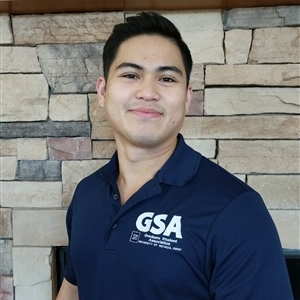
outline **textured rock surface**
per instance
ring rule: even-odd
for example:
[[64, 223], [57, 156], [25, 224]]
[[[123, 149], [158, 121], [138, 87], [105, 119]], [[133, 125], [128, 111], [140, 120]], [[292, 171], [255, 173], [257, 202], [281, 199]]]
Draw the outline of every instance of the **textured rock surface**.
[[13, 209], [13, 226], [14, 246], [60, 246], [67, 245], [67, 236], [65, 223], [66, 211], [64, 210], [19, 210]]
[[53, 94], [50, 98], [49, 107], [49, 116], [52, 121], [88, 121], [87, 96], [85, 95], [76, 95], [72, 94], [68, 95]]
[[203, 114], [203, 91], [193, 91], [193, 94], [191, 104], [188, 113], [185, 115], [190, 116], [202, 116]]
[[[10, 275], [13, 273], [12, 256], [12, 240], [0, 240], [0, 274], [3, 275]], [[2, 288], [0, 284], [0, 286], [0, 296], [1, 294], [1, 290]], [[1, 300], [3, 299], [1, 298], [0, 298]]]
[[239, 173], [239, 172], [247, 174], [253, 173], [286, 174], [295, 174], [299, 173], [299, 167], [300, 163], [299, 150], [300, 144], [298, 140], [288, 141], [272, 141], [257, 140], [253, 141], [219, 141], [219, 153], [217, 158], [220, 165], [224, 167], [231, 172], [235, 173]]
[[49, 152], [49, 158], [55, 160], [86, 159], [92, 159], [91, 139], [86, 137], [78, 138], [50, 138], [47, 140], [47, 144]]
[[0, 157], [0, 166], [1, 164], [0, 173], [0, 179], [3, 180], [13, 180], [16, 178], [17, 170], [17, 157], [15, 156], [8, 156], [4, 157]]
[[44, 282], [40, 282], [32, 286], [16, 286], [15, 289], [16, 300], [29, 300], [27, 299], [34, 300], [53, 300], [52, 280], [51, 280]]
[[108, 159], [112, 156], [116, 149], [115, 141], [94, 141], [93, 144], [93, 158]]
[[50, 280], [52, 275], [51, 268], [54, 262], [54, 254], [51, 248], [49, 247], [38, 248], [34, 247], [13, 247], [13, 256], [14, 286], [24, 285], [23, 286], [29, 285], [33, 285]]
[[16, 156], [17, 154], [17, 149], [16, 140], [14, 139], [1, 139], [0, 142], [0, 156]]
[[276, 64], [274, 65], [210, 65], [206, 67], [206, 85], [246, 85], [269, 86], [300, 86], [300, 64]]
[[57, 45], [53, 44], [49, 45], [37, 45], [37, 51], [42, 70], [50, 86], [53, 93], [77, 93], [96, 92], [96, 81], [102, 73], [102, 58], [103, 44], [99, 43], [93, 44], [65, 44]]
[[208, 140], [190, 139], [185, 139], [186, 143], [191, 147], [202, 154], [203, 155], [208, 158], [214, 158], [216, 153], [216, 141], [214, 140]]
[[299, 191], [300, 175], [249, 175], [248, 178], [248, 184], [261, 194], [266, 204], [269, 209], [300, 209], [300, 189]]
[[22, 139], [17, 139], [17, 154], [18, 160], [44, 160], [48, 158], [47, 148], [46, 143], [46, 139], [35, 139], [26, 138]]
[[36, 137], [34, 138], [43, 137], [74, 137], [78, 136], [85, 137], [90, 135], [90, 122], [31, 122], [17, 123], [11, 122], [13, 123], [4, 123], [0, 124], [0, 132], [1, 138], [15, 138]]
[[62, 186], [62, 182], [30, 182], [13, 181], [9, 182], [2, 182], [2, 206], [13, 207], [61, 207]]
[[13, 278], [12, 276], [1, 276], [0, 274], [0, 299], [3, 300], [13, 300], [14, 298]]
[[205, 94], [205, 115], [236, 115], [259, 114], [273, 113], [292, 114], [300, 114], [300, 88], [213, 88], [211, 89], [206, 89]]
[[112, 129], [109, 124], [106, 118], [106, 116], [104, 108], [100, 108], [98, 104], [97, 96], [94, 94], [90, 94], [89, 97], [89, 110], [90, 118], [92, 125], [92, 131], [91, 138], [94, 139], [108, 140], [112, 140], [114, 139], [114, 135]]
[[0, 69], [0, 73], [41, 73], [41, 69], [37, 58], [36, 49], [31, 47], [0, 47], [1, 59]]
[[300, 24], [300, 5], [296, 6], [296, 5], [292, 6], [280, 6], [276, 8], [277, 13], [280, 18], [284, 18], [284, 24], [287, 26], [299, 26]]
[[242, 116], [222, 117], [224, 118], [216, 117], [194, 118], [190, 117], [186, 118], [183, 127], [181, 131], [186, 138], [221, 139], [299, 139], [299, 124], [300, 120], [298, 116], [288, 116], [280, 115], [278, 116]]
[[122, 12], [116, 12], [104, 13], [99, 12], [95, 13], [65, 14], [23, 15], [17, 15], [12, 17], [12, 21], [14, 30], [15, 42], [18, 45], [31, 45], [51, 43], [73, 43], [88, 42], [86, 43], [102, 42], [106, 40], [112, 31], [114, 25], [124, 21]]
[[231, 30], [226, 32], [225, 35], [225, 43], [226, 63], [229, 64], [238, 64], [247, 63], [248, 59], [248, 56], [252, 39], [252, 31], [250, 30], [242, 30], [234, 29], [236, 30]]
[[[8, 238], [12, 238], [12, 224], [11, 213], [11, 209], [7, 208], [0, 208], [0, 237], [3, 238], [7, 239]], [[5, 205], [1, 203], [1, 206], [5, 207]]]
[[276, 225], [279, 235], [281, 242], [283, 248], [292, 249], [299, 249], [300, 241], [299, 237], [300, 235], [300, 210], [270, 210], [270, 213]]
[[300, 37], [300, 27], [293, 28], [270, 28], [256, 29], [254, 32], [254, 37], [250, 54], [249, 59], [249, 63], [259, 63], [257, 64], [266, 63], [299, 63], [300, 61], [299, 49], [300, 45], [299, 43]]
[[223, 40], [223, 28], [221, 15], [221, 11], [215, 10], [207, 10], [202, 13], [200, 18], [198, 12], [187, 12], [165, 13], [164, 16], [171, 20], [180, 31], [184, 40], [189, 46], [193, 59], [194, 63], [224, 63]]
[[192, 86], [193, 90], [199, 90], [204, 89], [204, 64], [200, 64], [194, 63], [190, 78], [190, 85]]
[[276, 10], [276, 7], [254, 7], [252, 8], [235, 8], [230, 10], [225, 14], [224, 21], [224, 25], [226, 29], [235, 28], [250, 28], [273, 27], [284, 26], [284, 19], [279, 17]]
[[10, 23], [10, 19], [9, 15], [5, 14], [1, 14], [0, 17], [0, 32], [1, 30], [0, 44], [12, 44], [13, 42], [13, 36]]
[[61, 162], [52, 160], [53, 161], [35, 161], [33, 160], [29, 161], [25, 160], [19, 162], [18, 173], [18, 178], [19, 180], [28, 181], [61, 181]]
[[[0, 104], [1, 108], [0, 115], [0, 122], [21, 121], [33, 121], [46, 120], [48, 113], [48, 85], [44, 76], [34, 74], [30, 75], [14, 74], [0, 74], [0, 81], [1, 91]], [[18, 102], [14, 100], [18, 98]]]

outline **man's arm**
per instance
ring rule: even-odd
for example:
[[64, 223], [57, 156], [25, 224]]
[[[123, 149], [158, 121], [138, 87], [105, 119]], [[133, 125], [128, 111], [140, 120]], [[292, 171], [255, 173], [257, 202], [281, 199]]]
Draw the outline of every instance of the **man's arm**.
[[65, 279], [64, 279], [61, 286], [60, 290], [57, 296], [56, 300], [79, 300], [78, 291], [77, 286], [74, 285], [70, 283]]

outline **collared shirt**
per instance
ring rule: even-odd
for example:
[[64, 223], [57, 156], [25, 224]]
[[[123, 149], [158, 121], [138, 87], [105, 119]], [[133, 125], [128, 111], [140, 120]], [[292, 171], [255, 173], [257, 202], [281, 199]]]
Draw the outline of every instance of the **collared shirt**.
[[291, 289], [278, 235], [273, 222], [260, 196], [248, 186], [186, 145], [182, 136], [179, 135], [176, 149], [164, 166], [122, 206], [116, 182], [118, 167], [117, 152], [108, 164], [80, 182], [77, 188], [67, 214], [67, 226], [69, 238], [68, 260], [65, 277], [69, 282], [78, 286], [80, 300], [167, 300], [250, 299], [257, 300], [292, 299]]

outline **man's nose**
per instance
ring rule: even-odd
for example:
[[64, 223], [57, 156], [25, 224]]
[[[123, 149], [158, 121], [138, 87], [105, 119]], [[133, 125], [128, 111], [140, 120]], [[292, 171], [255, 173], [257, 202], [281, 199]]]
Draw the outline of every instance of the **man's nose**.
[[157, 83], [155, 79], [149, 78], [145, 78], [141, 80], [137, 90], [136, 95], [137, 99], [142, 99], [148, 101], [150, 101], [155, 100], [155, 101], [159, 100], [159, 95]]

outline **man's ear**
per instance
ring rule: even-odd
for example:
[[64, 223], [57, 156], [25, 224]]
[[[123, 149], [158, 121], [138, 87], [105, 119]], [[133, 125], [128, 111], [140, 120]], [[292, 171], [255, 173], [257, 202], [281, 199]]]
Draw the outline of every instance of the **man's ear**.
[[186, 99], [186, 115], [189, 111], [189, 110], [191, 103], [193, 95], [193, 91], [191, 86], [188, 86], [187, 90]]
[[99, 106], [102, 107], [106, 106], [105, 105], [105, 96], [106, 86], [106, 82], [104, 78], [105, 77], [101, 77], [97, 80], [96, 87], [97, 93]]

